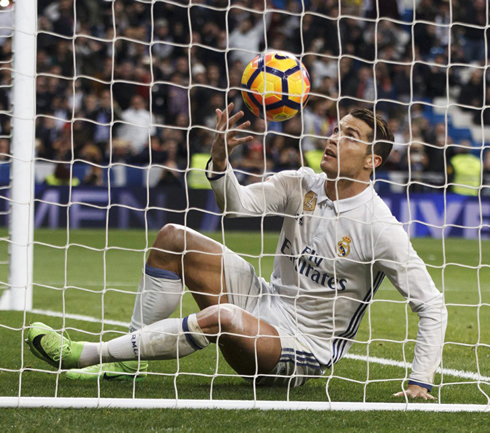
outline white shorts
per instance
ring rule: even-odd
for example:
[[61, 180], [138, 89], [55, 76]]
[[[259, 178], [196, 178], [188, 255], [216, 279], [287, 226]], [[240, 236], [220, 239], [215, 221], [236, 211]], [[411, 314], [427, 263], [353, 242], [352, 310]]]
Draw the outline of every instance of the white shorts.
[[302, 385], [311, 377], [323, 375], [325, 370], [312, 353], [302, 336], [298, 334], [294, 321], [284, 308], [279, 294], [274, 291], [273, 287], [262, 278], [257, 276], [253, 266], [238, 255], [225, 247], [224, 256], [224, 270], [228, 301], [270, 324], [275, 327], [278, 332], [282, 348], [280, 360], [273, 370], [268, 375], [262, 375], [254, 382], [259, 385], [273, 386], [287, 386], [294, 387]]

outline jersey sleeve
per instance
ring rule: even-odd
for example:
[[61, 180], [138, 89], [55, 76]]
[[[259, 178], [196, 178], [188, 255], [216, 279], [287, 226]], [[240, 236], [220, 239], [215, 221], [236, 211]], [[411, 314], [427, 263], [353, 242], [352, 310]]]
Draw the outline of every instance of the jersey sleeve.
[[419, 317], [418, 331], [414, 354], [414, 359], [411, 373], [408, 382], [426, 387], [430, 391], [433, 383], [435, 372], [441, 361], [444, 339], [447, 323], [447, 311], [442, 293], [438, 291], [421, 258], [417, 255], [410, 242], [408, 236], [399, 223], [385, 224], [375, 242], [375, 266], [383, 272], [397, 289], [408, 301], [412, 311], [417, 313]]
[[269, 214], [284, 214], [287, 206], [288, 192], [292, 178], [288, 178], [286, 172], [282, 172], [272, 176], [265, 182], [260, 182], [245, 186], [240, 185], [229, 163], [228, 162], [226, 171], [217, 175], [212, 173], [213, 169], [211, 160], [207, 164], [206, 174], [216, 197], [217, 204], [221, 211], [230, 217], [251, 216], [259, 216]]

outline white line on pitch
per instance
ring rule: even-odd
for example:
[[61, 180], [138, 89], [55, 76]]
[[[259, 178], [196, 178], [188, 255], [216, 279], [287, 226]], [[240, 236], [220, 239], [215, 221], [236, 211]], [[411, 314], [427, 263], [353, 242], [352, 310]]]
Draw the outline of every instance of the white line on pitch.
[[[102, 288], [104, 285], [104, 281], [66, 281], [67, 286], [74, 286], [82, 288], [87, 287], [98, 287]], [[115, 287], [128, 287], [137, 288], [139, 283], [137, 280], [134, 284], [127, 283], [115, 282], [106, 281], [106, 288]], [[61, 287], [65, 286], [65, 281], [42, 281], [36, 282], [35, 280], [34, 284], [49, 286], [57, 287]]]
[[[342, 358], [361, 361], [367, 361], [378, 364], [403, 368], [412, 368], [412, 364], [394, 360], [354, 354], [348, 353]], [[102, 323], [102, 320], [89, 316], [59, 312], [55, 311], [36, 309], [31, 309], [30, 313], [45, 315], [55, 317], [63, 317], [75, 320], [85, 321], [95, 323]], [[477, 373], [452, 369], [442, 368], [444, 369], [438, 368], [437, 372], [446, 375], [475, 381], [490, 382], [490, 377], [484, 376], [479, 376]], [[129, 328], [129, 323], [107, 319], [104, 319], [104, 323], [111, 325]]]
[[32, 312], [30, 313], [45, 315], [53, 317], [59, 317], [63, 318], [63, 317], [75, 320], [85, 321], [95, 323], [101, 323], [103, 322], [110, 325], [119, 326], [129, 328], [129, 323], [108, 319], [101, 320], [90, 316], [81, 315], [77, 314], [65, 313], [54, 311], [38, 309], [33, 309], [29, 311]]
[[[402, 361], [397, 361], [389, 359], [380, 358], [376, 357], [353, 354], [347, 353], [343, 358], [362, 361], [367, 361], [378, 364], [403, 368], [412, 368], [412, 363], [406, 363]], [[442, 369], [439, 367], [437, 370], [438, 373], [442, 373], [446, 375], [477, 381], [490, 382], [490, 377], [483, 376], [479, 376], [477, 373], [444, 368]]]

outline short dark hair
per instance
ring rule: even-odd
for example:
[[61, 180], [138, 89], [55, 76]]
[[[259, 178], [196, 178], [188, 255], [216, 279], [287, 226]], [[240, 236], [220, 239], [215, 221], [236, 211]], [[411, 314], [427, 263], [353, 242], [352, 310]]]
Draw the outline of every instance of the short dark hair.
[[349, 114], [355, 118], [359, 119], [366, 123], [371, 129], [371, 134], [368, 135], [368, 141], [371, 142], [375, 139], [376, 141], [370, 145], [368, 142], [368, 154], [374, 153], [382, 158], [380, 166], [376, 168], [379, 169], [384, 165], [388, 158], [393, 146], [394, 137], [388, 126], [387, 122], [382, 117], [378, 115], [375, 116], [372, 110], [362, 108], [358, 108], [352, 110]]

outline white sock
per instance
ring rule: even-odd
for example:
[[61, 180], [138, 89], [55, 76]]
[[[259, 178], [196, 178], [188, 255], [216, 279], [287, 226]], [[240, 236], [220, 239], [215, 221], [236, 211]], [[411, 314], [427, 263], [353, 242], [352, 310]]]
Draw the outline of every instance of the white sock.
[[[173, 313], [180, 302], [183, 291], [183, 285], [179, 276], [173, 272], [158, 268], [153, 267], [146, 265], [144, 273], [140, 281], [134, 307], [133, 314], [131, 319], [129, 332], [133, 332], [140, 329], [145, 326], [149, 325], [167, 318]], [[81, 358], [91, 360], [100, 353], [98, 350], [99, 343], [86, 343], [82, 349]]]
[[183, 285], [179, 276], [173, 272], [158, 268], [153, 267], [146, 265], [145, 272], [142, 277], [139, 285], [134, 307], [133, 313], [130, 324], [130, 333], [143, 327], [167, 318], [173, 313], [179, 304], [183, 293]]
[[140, 330], [114, 339], [108, 342], [98, 343], [85, 343], [79, 362], [80, 367], [98, 364], [102, 357], [102, 362], [110, 362], [136, 360], [162, 360], [180, 358], [188, 355], [211, 344], [198, 325], [196, 314], [193, 314], [183, 319], [166, 319], [144, 327]]

